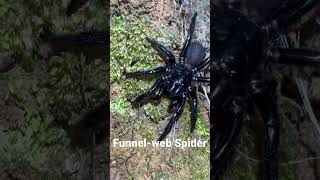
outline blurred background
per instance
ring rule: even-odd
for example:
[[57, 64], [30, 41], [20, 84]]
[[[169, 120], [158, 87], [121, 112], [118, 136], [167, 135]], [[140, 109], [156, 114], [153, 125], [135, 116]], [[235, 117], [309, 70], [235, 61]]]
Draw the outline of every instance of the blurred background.
[[[279, 65], [270, 65], [266, 67], [269, 78], [274, 78], [277, 82], [277, 90], [279, 109], [281, 119], [280, 158], [280, 180], [320, 180], [320, 165], [319, 157], [320, 153], [319, 149], [320, 143], [318, 126], [320, 114], [320, 93], [320, 86], [319, 67], [299, 67]], [[234, 157], [234, 161], [230, 165], [224, 179], [229, 180], [236, 180], [240, 179], [247, 180], [254, 180], [259, 179], [259, 161], [262, 157], [261, 150], [261, 146], [263, 135], [263, 123], [253, 106], [253, 112], [246, 117], [245, 124], [241, 132], [241, 140]], [[309, 13], [304, 16], [293, 26], [287, 28], [291, 31], [286, 34], [282, 34], [277, 40], [274, 46], [304, 48], [308, 48], [320, 51], [320, 46], [319, 42], [320, 34], [320, 26], [319, 21], [320, 7], [316, 7]], [[281, 1], [277, 0], [264, 1], [260, 0], [239, 0], [241, 6], [240, 11], [250, 18], [252, 21], [257, 22], [271, 16], [278, 9], [282, 7], [292, 7], [295, 3], [304, 2], [304, 0]], [[224, 1], [215, 1], [215, 3], [220, 3]]]
[[[60, 0], [56, 1], [50, 0], [22, 1], [0, 0], [0, 179], [5, 180], [68, 179], [107, 179], [107, 165], [106, 144], [101, 137], [101, 133], [105, 132], [108, 107], [103, 105], [107, 100], [107, 69], [108, 65], [105, 60], [107, 37], [107, 10], [108, 6], [106, 1]], [[102, 129], [98, 122], [103, 124]]]

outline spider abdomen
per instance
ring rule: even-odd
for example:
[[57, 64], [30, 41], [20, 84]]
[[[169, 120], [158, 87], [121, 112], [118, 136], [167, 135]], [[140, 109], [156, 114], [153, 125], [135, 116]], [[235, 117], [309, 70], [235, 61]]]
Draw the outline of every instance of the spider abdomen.
[[200, 61], [204, 59], [206, 55], [206, 51], [207, 51], [205, 47], [201, 44], [197, 42], [192, 42], [189, 47], [187, 52], [186, 53], [186, 64], [189, 69], [194, 68]]

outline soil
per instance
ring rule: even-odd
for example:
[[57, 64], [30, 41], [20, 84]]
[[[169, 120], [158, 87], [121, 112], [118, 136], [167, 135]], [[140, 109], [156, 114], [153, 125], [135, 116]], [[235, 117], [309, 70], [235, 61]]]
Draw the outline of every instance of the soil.
[[[174, 148], [155, 148], [151, 147], [143, 148], [133, 148], [111, 147], [111, 179], [158, 179], [162, 178], [167, 179], [205, 179], [209, 178], [209, 145], [205, 148], [188, 148], [184, 149]], [[147, 19], [146, 24], [161, 34], [158, 40], [167, 42], [168, 37], [174, 37], [175, 44], [173, 46], [174, 53], [179, 53], [180, 47], [185, 37], [185, 31], [188, 27], [189, 20], [193, 14], [196, 7], [202, 4], [196, 1], [191, 1], [183, 7], [174, 1], [167, 0], [155, 1], [146, 0], [142, 1], [115, 1], [111, 1], [111, 11], [112, 16], [121, 16], [132, 15], [141, 19]], [[142, 140], [147, 137], [147, 141], [156, 140], [158, 135], [163, 131], [171, 114], [165, 113], [158, 119], [152, 121], [150, 117], [145, 113], [143, 108], [133, 110], [135, 115], [129, 122], [125, 122], [115, 114], [111, 114], [111, 125], [110, 137], [111, 141], [116, 138], [122, 140]], [[181, 117], [176, 125], [175, 130], [176, 134], [169, 135], [168, 138], [176, 137], [185, 140], [189, 138], [195, 138], [204, 140], [209, 138], [190, 134], [190, 120], [189, 105], [185, 109], [183, 117]], [[204, 128], [209, 129], [209, 106], [202, 90], [198, 94], [201, 112], [198, 115], [204, 118]], [[208, 29], [208, 26], [204, 27], [197, 27], [194, 40], [198, 40], [198, 34], [201, 29]], [[159, 113], [163, 108], [163, 99], [160, 104], [152, 104], [152, 106], [158, 106]], [[115, 91], [111, 96], [111, 103], [115, 102], [117, 95]], [[209, 16], [202, 16], [202, 18], [208, 20]], [[209, 36], [205, 36], [205, 41], [209, 41]], [[206, 14], [206, 10], [202, 9], [201, 13]], [[197, 22], [201, 22], [199, 17]], [[209, 93], [209, 88], [205, 90]], [[191, 4], [195, 5], [194, 8]]]
[[[67, 47], [58, 53], [48, 50], [49, 53], [41, 52], [41, 44], [49, 44], [47, 35], [43, 32], [47, 30], [54, 36], [64, 35], [68, 37], [72, 35], [79, 37], [78, 31], [86, 32], [91, 28], [103, 33], [101, 29], [94, 27], [104, 27], [105, 10], [96, 2], [82, 8], [69, 17], [65, 14], [66, 3], [47, 1], [35, 2], [3, 2], [0, 9], [1, 17], [1, 24], [0, 33], [2, 38], [0, 44], [0, 172], [0, 178], [5, 180], [70, 179], [78, 180], [87, 179], [107, 179], [108, 175], [106, 169], [107, 159], [105, 155], [106, 141], [92, 142], [93, 130], [89, 131], [87, 127], [76, 128], [77, 123], [81, 124], [85, 113], [105, 101], [106, 94], [105, 77], [106, 65], [101, 54], [93, 56], [83, 57], [86, 51], [77, 47]], [[73, 135], [85, 134], [91, 140], [81, 147], [74, 145], [70, 130], [72, 125]], [[80, 77], [84, 74], [82, 83], [84, 90], [80, 93]], [[79, 66], [80, 62], [89, 61], [84, 64], [82, 73]], [[81, 93], [85, 95], [86, 104], [84, 105]], [[77, 49], [77, 52], [72, 51], [72, 48]], [[74, 41], [68, 44], [78, 43]], [[89, 13], [93, 17], [88, 17]]]

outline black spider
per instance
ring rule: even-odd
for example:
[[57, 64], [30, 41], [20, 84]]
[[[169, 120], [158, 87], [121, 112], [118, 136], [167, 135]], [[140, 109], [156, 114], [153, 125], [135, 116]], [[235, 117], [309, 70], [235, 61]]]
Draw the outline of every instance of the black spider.
[[274, 83], [271, 83], [266, 80], [266, 75], [265, 65], [271, 62], [283, 64], [287, 65], [291, 64], [300, 66], [307, 65], [311, 65], [315, 66], [320, 64], [320, 52], [304, 49], [282, 48], [274, 46], [274, 42], [278, 38], [280, 34], [287, 32], [288, 27], [298, 20], [302, 16], [318, 4], [319, 0], [301, 0], [295, 5], [280, 8], [273, 16], [266, 18], [261, 22], [253, 22], [236, 8], [239, 4], [239, 0], [231, 0], [218, 5], [213, 5], [213, 18], [211, 19], [213, 35], [213, 42], [211, 42], [214, 54], [210, 69], [212, 78], [211, 79], [211, 111], [212, 115], [211, 144], [211, 175], [212, 179], [218, 179], [225, 169], [229, 160], [232, 156], [239, 134], [242, 124], [243, 117], [247, 108], [248, 100], [252, 100], [260, 112], [265, 125], [264, 134], [264, 142], [263, 175], [262, 179], [267, 180], [274, 180], [278, 179], [278, 157], [279, 135], [279, 118], [277, 106], [277, 100]]
[[192, 101], [191, 112], [191, 133], [195, 129], [197, 114], [197, 97], [195, 85], [195, 82], [209, 83], [210, 79], [206, 77], [202, 77], [198, 74], [205, 66], [209, 64], [210, 57], [205, 58], [206, 54], [206, 49], [199, 43], [195, 42], [191, 42], [193, 32], [195, 28], [196, 12], [192, 18], [188, 34], [179, 57], [178, 63], [176, 63], [174, 54], [165, 47], [154, 40], [149, 38], [147, 40], [165, 61], [165, 66], [159, 67], [152, 70], [127, 73], [125, 71], [125, 77], [145, 77], [153, 75], [161, 75], [161, 77], [157, 79], [153, 86], [146, 92], [135, 99], [133, 103], [139, 106], [149, 100], [160, 100], [162, 96], [167, 96], [171, 101], [169, 108], [169, 110], [175, 110], [174, 114], [171, 117], [161, 136], [159, 137], [159, 141], [163, 140], [170, 132], [172, 128], [183, 112], [188, 96], [190, 96]]

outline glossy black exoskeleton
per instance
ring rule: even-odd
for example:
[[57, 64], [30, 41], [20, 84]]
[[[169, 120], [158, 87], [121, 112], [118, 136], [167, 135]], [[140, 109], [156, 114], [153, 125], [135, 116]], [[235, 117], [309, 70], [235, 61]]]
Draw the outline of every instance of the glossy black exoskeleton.
[[271, 83], [267, 83], [266, 76], [265, 65], [270, 62], [283, 64], [306, 65], [320, 65], [320, 52], [302, 49], [296, 49], [276, 48], [272, 46], [272, 43], [281, 33], [286, 32], [288, 27], [317, 4], [318, 0], [306, 0], [300, 2], [296, 5], [289, 8], [279, 9], [273, 16], [262, 22], [253, 22], [236, 8], [235, 4], [224, 3], [223, 5], [213, 5], [213, 16], [211, 20], [213, 36], [212, 48], [213, 58], [210, 68], [211, 72], [211, 110], [212, 116], [211, 143], [211, 177], [216, 180], [223, 174], [228, 162], [232, 156], [241, 129], [243, 117], [246, 112], [246, 108], [249, 98], [256, 105], [264, 122], [264, 146], [263, 169], [263, 180], [274, 180], [278, 179], [278, 157], [279, 135], [279, 119], [275, 89]]
[[206, 54], [206, 49], [199, 43], [195, 42], [191, 42], [192, 36], [195, 27], [196, 13], [192, 18], [189, 31], [181, 52], [177, 64], [176, 62], [174, 54], [165, 47], [154, 40], [149, 38], [147, 40], [159, 53], [161, 57], [163, 57], [166, 65], [152, 70], [127, 73], [125, 73], [125, 77], [145, 77], [153, 75], [160, 75], [153, 86], [146, 92], [135, 99], [133, 104], [140, 105], [145, 103], [149, 100], [160, 100], [164, 96], [168, 97], [171, 101], [169, 108], [170, 112], [174, 108], [174, 113], [171, 117], [163, 133], [159, 138], [159, 141], [163, 140], [170, 132], [172, 128], [181, 115], [183, 111], [188, 97], [191, 97], [192, 102], [191, 111], [191, 133], [195, 129], [197, 114], [197, 97], [195, 85], [195, 82], [209, 83], [210, 82], [209, 78], [200, 76], [199, 73], [205, 66], [209, 64], [210, 57], [205, 58]]

